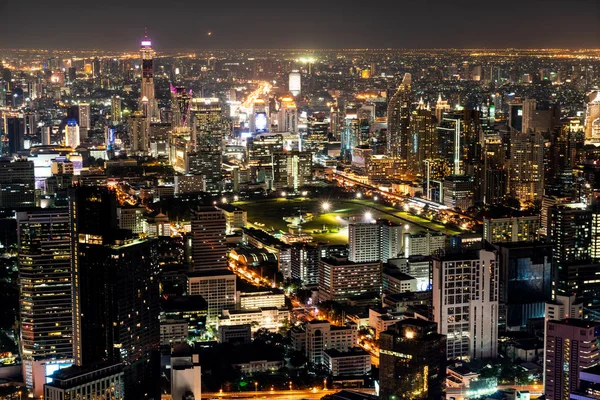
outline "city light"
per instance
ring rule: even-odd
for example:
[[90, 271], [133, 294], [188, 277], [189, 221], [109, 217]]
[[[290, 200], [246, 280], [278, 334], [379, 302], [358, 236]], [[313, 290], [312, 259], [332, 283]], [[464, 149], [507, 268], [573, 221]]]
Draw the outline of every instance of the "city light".
[[368, 222], [374, 221], [373, 220], [373, 216], [371, 212], [366, 212], [364, 215], [364, 220]]
[[328, 202], [323, 202], [321, 206], [322, 210], [325, 211], [329, 211], [331, 206], [332, 205]]

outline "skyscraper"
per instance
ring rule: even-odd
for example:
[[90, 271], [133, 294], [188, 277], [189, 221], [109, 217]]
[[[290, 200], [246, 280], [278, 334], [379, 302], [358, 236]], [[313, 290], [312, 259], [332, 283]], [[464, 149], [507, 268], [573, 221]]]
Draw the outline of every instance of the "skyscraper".
[[192, 90], [186, 91], [184, 87], [179, 87], [170, 85], [171, 97], [172, 125], [172, 127], [183, 127], [188, 126], [190, 117], [190, 110]]
[[209, 269], [223, 269], [227, 268], [226, 224], [226, 220], [222, 211], [213, 206], [205, 206], [192, 210], [191, 222], [193, 270], [198, 271]]
[[12, 116], [5, 116], [5, 123], [6, 135], [8, 139], [8, 148], [3, 150], [3, 152], [10, 156], [20, 151], [24, 150], [24, 144], [25, 126], [24, 119], [19, 116], [16, 115]]
[[395, 93], [390, 99], [388, 103], [387, 116], [388, 120], [387, 137], [387, 151], [389, 156], [399, 157], [406, 162], [410, 151], [409, 140], [409, 131], [411, 107], [411, 74], [406, 73], [403, 78], [402, 82]]
[[437, 324], [434, 322], [410, 318], [399, 322], [380, 334], [380, 399], [389, 400], [405, 398], [416, 399], [440, 399], [444, 391], [444, 383], [446, 376], [446, 339], [444, 335], [438, 334]]
[[480, 359], [495, 358], [497, 354], [498, 340], [498, 272], [497, 257], [494, 252], [486, 250], [477, 250], [469, 252], [444, 254], [433, 257], [433, 309], [434, 319], [438, 324], [438, 332], [447, 336], [447, 358]]
[[43, 386], [46, 381], [46, 362], [61, 363], [65, 365], [72, 365], [73, 349], [72, 284], [71, 263], [71, 235], [69, 214], [68, 209], [47, 209], [17, 213], [19, 249], [18, 263], [19, 273], [20, 301], [21, 345], [24, 374], [27, 386], [31, 389], [36, 397], [43, 393]]
[[417, 108], [411, 113], [410, 122], [410, 131], [409, 145], [412, 151], [409, 154], [409, 159], [408, 166], [410, 171], [415, 174], [423, 174], [425, 169], [425, 160], [433, 159], [436, 155], [437, 144], [436, 139], [436, 134], [434, 118], [429, 106], [424, 104], [422, 98]]
[[80, 134], [79, 127], [76, 120], [68, 120], [65, 129], [65, 146], [75, 148], [79, 147], [80, 143]]
[[148, 36], [146, 31], [144, 38], [141, 42], [141, 49], [140, 49], [142, 60], [142, 74], [140, 100], [140, 108], [148, 119], [150, 121], [157, 118], [158, 112], [158, 105], [155, 97], [154, 74], [154, 63], [153, 59], [154, 55], [154, 51], [152, 48], [152, 43]]
[[547, 321], [545, 343], [544, 382], [546, 399], [565, 400], [571, 399], [570, 394], [578, 390], [580, 379], [580, 373], [583, 369], [597, 365], [600, 357], [597, 342], [599, 325], [595, 322], [572, 319], [567, 319], [559, 321]]
[[34, 165], [32, 161], [26, 161], [21, 159], [17, 160], [10, 158], [2, 158], [0, 161], [0, 208], [9, 209], [34, 207], [35, 203], [35, 188]]
[[157, 244], [154, 239], [134, 239], [131, 232], [117, 230], [116, 205], [115, 194], [104, 187], [79, 187], [71, 190], [69, 194], [72, 230], [73, 310], [73, 320], [74, 336], [73, 345], [75, 361], [79, 366], [101, 361], [120, 362], [125, 363], [124, 376], [126, 398], [144, 399], [155, 398], [160, 395], [158, 380], [160, 363], [158, 355], [160, 339], [158, 316], [159, 308]]
[[117, 95], [113, 95], [111, 98], [111, 119], [113, 123], [120, 123], [122, 118], [122, 102], [121, 97]]
[[360, 263], [372, 261], [378, 261], [380, 258], [380, 240], [381, 240], [379, 232], [380, 228], [378, 224], [369, 222], [356, 222], [348, 225], [349, 261], [357, 263]]
[[289, 73], [289, 90], [292, 94], [293, 96], [297, 96], [300, 94], [301, 90], [301, 75], [299, 71], [295, 70]]
[[149, 130], [148, 117], [141, 112], [137, 111], [130, 115], [130, 148], [132, 152], [136, 154], [139, 153], [146, 154], [149, 150]]
[[591, 99], [586, 105], [585, 118], [585, 136], [586, 140], [594, 139], [596, 140], [600, 140], [600, 91], [596, 91], [590, 95]]
[[84, 132], [85, 137], [87, 137], [87, 132], [91, 127], [91, 118], [90, 103], [79, 103], [78, 108], [79, 122], [79, 126]]

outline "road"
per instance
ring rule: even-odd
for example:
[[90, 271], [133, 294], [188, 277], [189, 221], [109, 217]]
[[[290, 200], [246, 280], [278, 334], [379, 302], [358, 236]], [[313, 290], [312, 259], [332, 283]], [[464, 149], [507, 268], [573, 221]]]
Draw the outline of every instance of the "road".
[[[308, 390], [288, 390], [268, 391], [248, 392], [208, 393], [202, 393], [202, 399], [270, 399], [293, 400], [300, 400], [305, 399], [314, 400], [318, 400], [326, 395], [335, 393], [339, 391], [338, 389], [320, 390]], [[363, 393], [370, 394], [375, 394], [375, 389], [348, 389]]]

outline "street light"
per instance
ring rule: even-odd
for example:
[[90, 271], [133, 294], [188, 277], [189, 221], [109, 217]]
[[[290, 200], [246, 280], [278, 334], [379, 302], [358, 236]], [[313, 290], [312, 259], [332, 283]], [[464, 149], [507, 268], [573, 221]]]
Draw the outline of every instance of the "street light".
[[364, 215], [364, 217], [365, 221], [370, 222], [372, 221], [372, 216], [371, 212], [366, 212]]
[[323, 202], [321, 206], [323, 211], [329, 211], [331, 207], [330, 203], [328, 202]]
[[362, 198], [362, 193], [358, 192], [360, 193], [356, 193], [356, 198], [358, 199]]

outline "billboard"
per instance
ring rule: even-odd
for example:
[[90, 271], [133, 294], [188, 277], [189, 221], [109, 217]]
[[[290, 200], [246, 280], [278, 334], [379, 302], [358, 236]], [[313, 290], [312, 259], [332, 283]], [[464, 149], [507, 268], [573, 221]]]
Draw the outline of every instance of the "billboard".
[[258, 132], [266, 132], [267, 130], [267, 126], [268, 126], [266, 113], [262, 112], [260, 112], [255, 114], [255, 131]]

